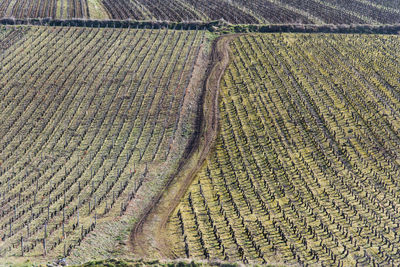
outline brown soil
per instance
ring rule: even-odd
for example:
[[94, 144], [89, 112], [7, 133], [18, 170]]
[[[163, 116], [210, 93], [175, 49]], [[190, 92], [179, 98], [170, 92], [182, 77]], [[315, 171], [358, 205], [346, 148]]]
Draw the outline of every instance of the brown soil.
[[218, 131], [218, 122], [219, 116], [218, 105], [220, 81], [225, 70], [229, 63], [229, 42], [238, 35], [221, 36], [213, 42], [211, 54], [211, 59], [206, 74], [207, 79], [204, 83], [197, 122], [196, 131], [183, 156], [176, 173], [168, 182], [164, 191], [159, 194], [148, 208], [131, 233], [131, 244], [135, 257], [152, 258], [176, 258], [173, 252], [168, 245], [168, 239], [166, 230], [166, 226], [169, 218], [175, 209], [193, 181], [197, 173], [202, 166], [214, 144]]

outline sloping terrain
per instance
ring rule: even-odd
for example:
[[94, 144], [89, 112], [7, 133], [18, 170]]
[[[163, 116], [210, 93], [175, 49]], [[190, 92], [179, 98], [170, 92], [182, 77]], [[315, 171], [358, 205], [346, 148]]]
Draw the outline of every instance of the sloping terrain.
[[167, 227], [171, 250], [175, 256], [199, 259], [221, 259], [246, 263], [273, 263], [348, 266], [399, 265], [399, 218], [400, 135], [400, 82], [398, 78], [400, 47], [400, 36], [365, 35], [253, 34], [236, 38], [231, 45], [231, 62], [221, 82], [220, 121], [221, 131], [217, 138], [215, 151], [211, 153], [202, 169], [171, 217]]
[[85, 260], [94, 255], [106, 257], [116, 251], [125, 234], [127, 240], [132, 226], [174, 172], [188, 146], [194, 132], [202, 89], [208, 46], [208, 35], [203, 31], [111, 29], [107, 28], [27, 27], [0, 27], [1, 68], [0, 78], [0, 257], [18, 256], [33, 257], [44, 255], [49, 257], [64, 256]]
[[[153, 264], [150, 259], [157, 258], [154, 265], [209, 264], [218, 266], [226, 263], [340, 266], [400, 266], [399, 233], [400, 187], [397, 179], [400, 175], [400, 37], [393, 35], [377, 35], [371, 33], [397, 33], [400, 26], [400, 0], [301, 0], [22, 0], [0, 0], [0, 24], [16, 24], [12, 26], [0, 26], [0, 265], [55, 262], [62, 258], [72, 265], [98, 259], [99, 264], [126, 264], [111, 258], [130, 258], [128, 265]], [[285, 34], [281, 32], [313, 32], [317, 34]]]
[[400, 4], [398, 0], [386, 0], [382, 1], [372, 0], [329, 0], [325, 1], [317, 0], [253, 0], [249, 1], [243, 0], [218, 0], [214, 1], [202, 0], [0, 0], [0, 17], [29, 18], [50, 18], [69, 19], [73, 18], [94, 19], [123, 19], [182, 22], [183, 21], [206, 21], [222, 19], [232, 24], [280, 24], [284, 23], [319, 24], [391, 24], [400, 23]]
[[206, 74], [207, 78], [203, 86], [203, 95], [200, 103], [198, 131], [193, 140], [192, 146], [184, 160], [177, 169], [177, 173], [160, 195], [158, 200], [149, 212], [135, 228], [132, 234], [131, 240], [135, 257], [148, 258], [169, 258], [173, 257], [173, 252], [166, 243], [165, 228], [170, 216], [188, 189], [199, 170], [213, 147], [218, 131], [218, 123], [219, 115], [218, 106], [220, 81], [225, 70], [229, 63], [229, 56], [228, 51], [229, 41], [236, 35], [232, 35], [228, 37], [221, 37], [214, 41], [211, 52], [211, 59]]
[[15, 1], [9, 0], [0, 0], [0, 17], [28, 18], [90, 18], [89, 7], [89, 2], [92, 0], [19, 0]]

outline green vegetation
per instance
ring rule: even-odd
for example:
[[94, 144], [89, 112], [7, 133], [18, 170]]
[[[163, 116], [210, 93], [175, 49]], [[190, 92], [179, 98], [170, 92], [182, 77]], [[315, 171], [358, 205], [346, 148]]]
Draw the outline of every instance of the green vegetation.
[[400, 156], [400, 101], [398, 72], [400, 64], [400, 36], [301, 34], [250, 34], [238, 37], [231, 44], [231, 62], [221, 82], [220, 121], [221, 130], [215, 148], [173, 215], [168, 226], [171, 244], [176, 256], [198, 259], [221, 259], [246, 263], [270, 263], [348, 266], [399, 265], [399, 230], [400, 201], [399, 196]]
[[241, 263], [259, 265], [273, 264], [331, 266], [400, 266], [400, 185], [398, 179], [400, 175], [400, 8], [397, 0], [233, 0], [0, 0], [0, 266], [35, 266], [87, 263], [82, 266], [235, 266]]
[[78, 266], [81, 267], [89, 267], [93, 266], [100, 267], [135, 267], [144, 266], [177, 267], [202, 267], [200, 266], [209, 267], [207, 266], [214, 267], [232, 267], [239, 266], [236, 264], [232, 264], [220, 262], [203, 262], [197, 261], [199, 262], [191, 261], [162, 261], [156, 260], [152, 261], [140, 260], [115, 260], [111, 259], [110, 260], [92, 261]]
[[157, 29], [151, 30], [59, 27], [2, 27], [0, 29], [1, 64], [0, 69], [0, 245], [0, 257], [20, 257], [37, 258], [44, 255], [50, 259], [67, 256], [78, 261], [85, 261], [94, 257], [113, 257], [124, 249], [134, 222], [141, 216], [144, 208], [150, 205], [155, 195], [161, 191], [176, 168], [194, 131], [200, 95], [201, 78], [194, 84], [192, 76], [204, 77], [203, 62], [207, 56], [204, 44], [209, 40], [204, 31], [188, 31]]

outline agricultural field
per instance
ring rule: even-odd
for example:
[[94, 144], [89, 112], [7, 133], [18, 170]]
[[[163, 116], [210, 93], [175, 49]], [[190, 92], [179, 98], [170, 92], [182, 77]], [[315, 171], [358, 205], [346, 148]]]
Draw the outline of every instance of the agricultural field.
[[90, 18], [89, 7], [89, 2], [93, 0], [19, 0], [15, 1], [9, 0], [0, 0], [0, 17], [28, 18]]
[[341, 0], [328, 0], [324, 1], [316, 0], [254, 0], [250, 1], [242, 0], [219, 0], [215, 1], [201, 0], [169, 0], [165, 1], [157, 0], [102, 0], [102, 4], [106, 9], [110, 17], [116, 19], [123, 19], [130, 18], [142, 20], [181, 21], [187, 21], [200, 20], [204, 21], [224, 19], [227, 22], [235, 24], [279, 24], [283, 23], [320, 24], [387, 24], [400, 23], [400, 4], [398, 0], [386, 0], [382, 1], [372, 0], [355, 0], [351, 1]]
[[168, 0], [164, 1], [158, 0], [0, 0], [0, 17], [29, 18], [52, 18], [69, 19], [73, 18], [92, 19], [122, 19], [181, 22], [186, 21], [208, 21], [221, 19], [234, 24], [275, 24], [290, 23], [313, 24], [389, 24], [400, 23], [400, 4], [398, 0], [355, 0], [351, 1], [341, 0], [254, 0], [250, 1], [242, 0], [235, 0], [231, 1], [225, 0], [210, 1], [206, 0]]
[[166, 231], [172, 256], [199, 259], [220, 259], [234, 262], [253, 263], [305, 264], [332, 266], [398, 266], [400, 262], [399, 242], [400, 186], [398, 178], [400, 174], [400, 82], [398, 74], [400, 65], [400, 37], [395, 35], [251, 34], [238, 36], [230, 45], [231, 61], [221, 81], [220, 114], [220, 130], [215, 147], [169, 220]]
[[0, 0], [0, 25], [0, 35], [0, 266], [20, 267], [35, 264], [90, 266], [188, 265], [216, 266], [240, 264], [342, 266], [400, 266], [400, 69], [400, 0], [214, 0]]
[[97, 256], [107, 257], [115, 254], [119, 244], [129, 238], [130, 228], [174, 174], [195, 132], [204, 74], [208, 62], [209, 34], [204, 31], [189, 30], [85, 28], [66, 27], [4, 26], [0, 28], [0, 209], [0, 262], [9, 257], [50, 258], [67, 256], [85, 261]]

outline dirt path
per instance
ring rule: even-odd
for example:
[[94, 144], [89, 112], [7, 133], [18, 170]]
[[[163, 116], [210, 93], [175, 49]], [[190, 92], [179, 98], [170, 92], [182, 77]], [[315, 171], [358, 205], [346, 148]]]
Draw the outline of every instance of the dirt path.
[[218, 109], [219, 101], [219, 89], [220, 81], [225, 70], [229, 63], [229, 42], [238, 35], [229, 35], [220, 37], [214, 41], [212, 48], [210, 65], [206, 73], [208, 77], [203, 86], [203, 93], [201, 106], [198, 117], [198, 130], [188, 147], [190, 148], [183, 157], [176, 176], [172, 178], [167, 185], [167, 189], [161, 192], [147, 212], [132, 231], [131, 238], [131, 244], [136, 257], [151, 258], [177, 258], [167, 244], [166, 227], [167, 223], [170, 216], [178, 205], [191, 184], [213, 146], [218, 132], [218, 123], [219, 113]]

